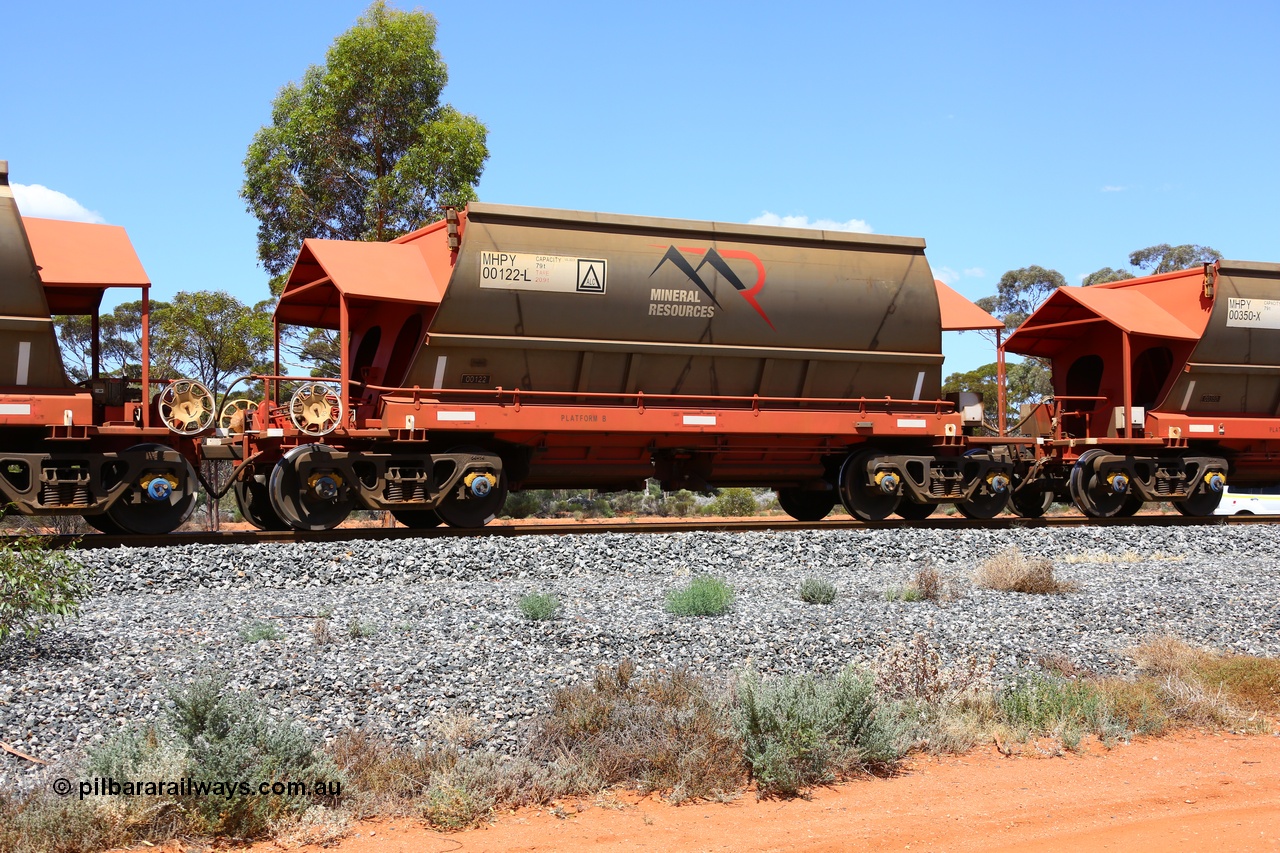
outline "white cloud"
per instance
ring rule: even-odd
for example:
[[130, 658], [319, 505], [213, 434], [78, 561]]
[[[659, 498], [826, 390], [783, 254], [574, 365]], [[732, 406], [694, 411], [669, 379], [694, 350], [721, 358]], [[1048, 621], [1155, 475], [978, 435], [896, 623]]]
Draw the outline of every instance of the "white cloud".
[[1124, 186], [1114, 185], [1107, 185], [1102, 187], [1102, 192], [1122, 192], [1128, 189], [1128, 188]]
[[819, 219], [811, 222], [807, 216], [781, 216], [765, 210], [761, 215], [749, 220], [748, 224], [780, 227], [803, 228], [832, 231], [840, 231], [860, 233], [874, 233], [872, 229], [865, 220], [853, 219], [843, 222], [827, 219]]
[[15, 183], [11, 185], [20, 214], [29, 217], [58, 219], [103, 224], [105, 220], [99, 213], [89, 210], [74, 199], [61, 192], [50, 189], [42, 185], [27, 185]]
[[932, 271], [936, 279], [940, 280], [949, 285], [953, 285], [957, 283], [961, 276], [957, 271], [949, 267], [943, 266], [941, 267], [934, 267]]
[[986, 272], [983, 268], [975, 267], [970, 268], [964, 268], [963, 273], [964, 277], [977, 278], [981, 278], [986, 276]]

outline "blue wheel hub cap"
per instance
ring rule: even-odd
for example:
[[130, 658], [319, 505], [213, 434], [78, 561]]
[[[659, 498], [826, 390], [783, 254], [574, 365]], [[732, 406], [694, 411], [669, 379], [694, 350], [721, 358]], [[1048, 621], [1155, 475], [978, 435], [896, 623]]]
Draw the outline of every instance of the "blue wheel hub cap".
[[174, 489], [167, 480], [161, 477], [156, 477], [148, 484], [146, 489], [148, 496], [154, 500], [161, 501], [168, 500]]

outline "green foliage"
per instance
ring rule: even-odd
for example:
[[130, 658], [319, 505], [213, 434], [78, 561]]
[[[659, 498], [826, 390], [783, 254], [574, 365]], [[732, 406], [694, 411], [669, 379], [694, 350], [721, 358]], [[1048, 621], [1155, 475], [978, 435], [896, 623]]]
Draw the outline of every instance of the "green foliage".
[[181, 375], [199, 380], [215, 393], [226, 388], [232, 379], [250, 372], [264, 370], [270, 360], [274, 337], [269, 303], [263, 303], [250, 307], [223, 291], [179, 292], [174, 300], [154, 313], [153, 349]]
[[719, 616], [728, 610], [735, 598], [733, 590], [724, 580], [708, 575], [702, 575], [693, 578], [687, 586], [667, 592], [665, 608], [669, 613], [678, 616]]
[[350, 639], [364, 639], [373, 637], [378, 633], [378, 629], [375, 623], [357, 618], [353, 618], [348, 622], [347, 634]]
[[[292, 723], [274, 721], [246, 696], [229, 694], [224, 682], [216, 678], [202, 680], [171, 696], [172, 706], [166, 717], [174, 739], [154, 735], [142, 744], [157, 743], [155, 748], [180, 749], [187, 761], [186, 775], [198, 782], [213, 783], [237, 780], [247, 782], [249, 793], [239, 791], [232, 798], [195, 795], [183, 804], [201, 831], [250, 839], [265, 834], [272, 822], [287, 814], [301, 811], [315, 798], [298, 795], [259, 795], [260, 784], [303, 780], [309, 784], [341, 782], [331, 763], [316, 749], [301, 728]], [[137, 753], [140, 761], [146, 760], [148, 746]], [[94, 766], [95, 754], [91, 752], [90, 767]], [[125, 778], [132, 778], [124, 767]]]
[[920, 588], [911, 584], [899, 587], [892, 587], [886, 590], [885, 597], [887, 601], [898, 601], [912, 603], [923, 601], [926, 598]]
[[[1023, 404], [1039, 402], [1053, 394], [1052, 380], [1048, 362], [1039, 358], [1025, 357], [1020, 361], [1009, 361], [1006, 365], [1006, 397], [1007, 415], [1010, 425], [1018, 423], [1018, 414]], [[993, 429], [997, 421], [998, 399], [997, 365], [992, 363], [967, 372], [949, 374], [943, 385], [943, 392], [966, 391], [977, 392], [983, 394], [984, 418]]]
[[259, 620], [242, 627], [239, 633], [241, 641], [247, 644], [251, 644], [261, 641], [277, 641], [283, 638], [283, 633], [273, 623]]
[[269, 273], [278, 277], [289, 270], [305, 237], [388, 241], [438, 219], [445, 205], [461, 206], [472, 200], [488, 153], [485, 126], [477, 119], [439, 101], [448, 78], [446, 66], [435, 48], [436, 20], [423, 11], [401, 12], [378, 0], [328, 48], [324, 64], [308, 69], [301, 83], [284, 85], [272, 104], [272, 123], [258, 130], [247, 152], [242, 196], [258, 222], [259, 258]]
[[532, 593], [523, 596], [519, 599], [518, 608], [525, 618], [532, 621], [545, 621], [554, 618], [561, 608], [560, 600], [552, 593]]
[[80, 601], [90, 593], [89, 572], [68, 552], [48, 549], [44, 541], [36, 537], [26, 537], [0, 546], [0, 643], [16, 632], [32, 639], [56, 620], [78, 615]]
[[829, 581], [824, 579], [809, 577], [802, 582], [799, 591], [799, 596], [801, 600], [811, 604], [820, 604], [827, 605], [833, 603], [837, 595], [836, 587]]
[[727, 488], [720, 491], [716, 499], [710, 507], [710, 514], [732, 517], [748, 517], [756, 515], [759, 508], [752, 490], [748, 488]]
[[1110, 719], [1108, 705], [1102, 692], [1093, 683], [1038, 674], [1017, 678], [997, 694], [997, 704], [1001, 721], [1022, 735], [1052, 734], [1061, 736], [1076, 737], [1075, 733], [1082, 731], [1100, 731], [1109, 727]]
[[1005, 322], [1007, 328], [1014, 329], [1055, 290], [1066, 285], [1066, 280], [1058, 271], [1034, 265], [1004, 273], [998, 284], [998, 291], [993, 301], [989, 298], [978, 304], [995, 314]]
[[681, 489], [670, 495], [664, 496], [658, 505], [658, 514], [665, 516], [685, 517], [693, 513], [696, 503], [695, 497], [691, 491], [685, 489]]
[[550, 492], [543, 490], [526, 490], [517, 492], [510, 492], [504, 505], [501, 515], [507, 516], [518, 519], [526, 518], [545, 513], [548, 505]]
[[1117, 270], [1110, 267], [1104, 267], [1086, 276], [1082, 282], [1082, 285], [1087, 287], [1107, 283], [1128, 280], [1134, 278], [1134, 275], [1124, 270]]
[[897, 760], [894, 725], [878, 705], [873, 677], [849, 667], [832, 679], [801, 675], [766, 682], [752, 670], [739, 680], [732, 721], [743, 742], [744, 754], [762, 796], [796, 796], [812, 785], [827, 783], [855, 771], [885, 767]]
[[[109, 313], [101, 314], [99, 325], [100, 355], [100, 375], [139, 379], [141, 375], [141, 328], [142, 304], [139, 299], [120, 304]], [[83, 381], [91, 377], [92, 332], [90, 316], [85, 315], [60, 315], [53, 317], [61, 350], [68, 374], [76, 381]], [[168, 376], [174, 374], [168, 352], [151, 350], [151, 372], [157, 376]], [[151, 300], [152, 319], [167, 306], [165, 302]]]
[[1169, 244], [1159, 244], [1138, 250], [1130, 254], [1129, 263], [1150, 275], [1154, 275], [1186, 269], [1223, 259], [1221, 253], [1211, 247], [1188, 244], [1173, 246]]
[[444, 780], [433, 782], [426, 792], [422, 808], [423, 817], [433, 826], [449, 830], [459, 830], [478, 825], [491, 811], [494, 804], [493, 799], [474, 789], [460, 786]]

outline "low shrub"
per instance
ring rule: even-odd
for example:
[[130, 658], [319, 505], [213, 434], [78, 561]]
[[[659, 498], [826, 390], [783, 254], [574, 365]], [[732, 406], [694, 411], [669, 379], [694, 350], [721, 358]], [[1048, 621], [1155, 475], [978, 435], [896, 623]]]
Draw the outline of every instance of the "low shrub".
[[1037, 673], [1020, 677], [1000, 690], [997, 695], [1000, 720], [1021, 736], [1056, 735], [1084, 728], [1093, 731], [1103, 730], [1109, 719], [1109, 708], [1103, 694], [1093, 682], [1067, 679]]
[[682, 489], [670, 494], [663, 494], [659, 500], [655, 502], [654, 510], [657, 515], [664, 516], [686, 517], [694, 513], [697, 503], [694, 495], [690, 490]]
[[925, 599], [919, 588], [908, 583], [907, 585], [899, 587], [892, 587], [886, 590], [885, 597], [887, 601], [900, 601], [910, 603], [918, 602]]
[[941, 601], [956, 597], [956, 593], [940, 573], [930, 563], [917, 569], [909, 582], [903, 586], [886, 589], [885, 598], [889, 601], [917, 602], [922, 601]]
[[[311, 787], [323, 782], [328, 790], [341, 789], [341, 780], [332, 764], [296, 724], [272, 720], [249, 696], [231, 693], [221, 679], [208, 677], [172, 694], [166, 722], [176, 741], [163, 728], [150, 733], [135, 757], [146, 762], [154, 742], [156, 749], [178, 749], [184, 753], [188, 768], [184, 775], [200, 785], [225, 784], [228, 779], [246, 782], [251, 793], [244, 794], [242, 788], [235, 797], [193, 796], [182, 803], [198, 831], [243, 838], [263, 837], [276, 819], [303, 811], [310, 802], [327, 798], [296, 794], [281, 796], [257, 794], [260, 784], [303, 780]], [[116, 772], [125, 778], [140, 776], [123, 763]], [[90, 767], [96, 758], [90, 753]]]
[[757, 672], [749, 671], [738, 682], [732, 719], [743, 744], [744, 753], [760, 796], [795, 796], [814, 785], [826, 783], [855, 772], [889, 768], [899, 757], [895, 744], [897, 736], [891, 716], [883, 712], [876, 695], [874, 680], [870, 674], [849, 668], [830, 680], [807, 675], [785, 677], [766, 683]]
[[719, 578], [708, 575], [701, 575], [693, 578], [687, 586], [667, 592], [665, 608], [669, 613], [678, 616], [718, 616], [726, 612], [735, 599], [734, 591], [726, 582]]
[[909, 642], [888, 647], [877, 663], [874, 673], [879, 692], [886, 698], [910, 700], [932, 704], [950, 704], [991, 691], [994, 656], [983, 659], [971, 654], [954, 666], [944, 666], [941, 655], [924, 633], [916, 633]]
[[550, 505], [550, 492], [543, 490], [526, 490], [517, 492], [510, 492], [500, 514], [506, 516], [517, 519], [522, 519], [537, 515], [544, 515], [548, 512]]
[[262, 641], [277, 641], [283, 638], [283, 633], [272, 623], [260, 620], [241, 627], [239, 634], [243, 643], [250, 644]]
[[553, 698], [551, 711], [542, 721], [531, 741], [532, 756], [538, 760], [568, 759], [600, 787], [630, 783], [645, 791], [660, 791], [676, 802], [691, 798], [723, 796], [740, 788], [743, 781], [741, 745], [733, 730], [724, 704], [708, 683], [681, 671], [637, 678], [632, 662], [625, 660], [613, 669], [600, 668], [591, 684], [561, 689]]
[[533, 621], [544, 621], [552, 619], [557, 615], [561, 608], [561, 603], [556, 595], [549, 593], [531, 593], [521, 597], [518, 602], [518, 607], [524, 618]]
[[1010, 548], [993, 556], [980, 565], [974, 575], [974, 581], [980, 586], [999, 591], [1033, 594], [1057, 594], [1073, 592], [1079, 588], [1075, 583], [1055, 578], [1052, 561], [1045, 558], [1028, 558], [1017, 548]]
[[721, 490], [715, 500], [708, 507], [709, 514], [732, 517], [750, 517], [756, 515], [759, 510], [753, 491], [748, 488], [727, 488]]
[[109, 815], [101, 814], [90, 804], [75, 797], [59, 797], [40, 790], [20, 800], [0, 793], [0, 851], [7, 853], [90, 853], [129, 843], [132, 839], [127, 829], [120, 827]]
[[317, 645], [325, 645], [333, 643], [335, 639], [328, 618], [321, 616], [315, 618], [312, 623], [312, 636], [313, 642]]
[[348, 622], [347, 634], [350, 639], [363, 639], [370, 638], [377, 635], [378, 631], [377, 625], [371, 621], [353, 618]]
[[69, 552], [48, 549], [46, 540], [36, 537], [24, 537], [0, 546], [0, 643], [16, 632], [32, 639], [57, 620], [78, 615], [80, 602], [90, 591], [89, 573]]
[[806, 603], [827, 605], [833, 603], [837, 596], [836, 587], [829, 581], [824, 579], [809, 577], [804, 580], [799, 589], [799, 598]]
[[1142, 670], [1160, 679], [1173, 714], [1182, 721], [1204, 725], [1238, 725], [1248, 721], [1242, 719], [1252, 714], [1280, 713], [1280, 660], [1246, 655], [1218, 654], [1193, 647], [1173, 636], [1163, 635], [1147, 639], [1131, 653]]

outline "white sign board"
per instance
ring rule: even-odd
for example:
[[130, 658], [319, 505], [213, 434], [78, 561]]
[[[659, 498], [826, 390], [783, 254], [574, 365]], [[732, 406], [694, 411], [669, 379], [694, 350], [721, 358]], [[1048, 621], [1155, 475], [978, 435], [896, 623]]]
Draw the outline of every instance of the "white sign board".
[[590, 259], [531, 253], [513, 253], [482, 250], [480, 260], [480, 287], [501, 289], [569, 293], [605, 294], [607, 281], [607, 265], [605, 259]]
[[1228, 308], [1226, 326], [1231, 327], [1269, 329], [1280, 330], [1280, 300], [1244, 298], [1227, 298]]

